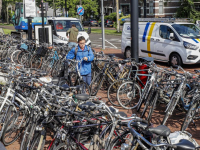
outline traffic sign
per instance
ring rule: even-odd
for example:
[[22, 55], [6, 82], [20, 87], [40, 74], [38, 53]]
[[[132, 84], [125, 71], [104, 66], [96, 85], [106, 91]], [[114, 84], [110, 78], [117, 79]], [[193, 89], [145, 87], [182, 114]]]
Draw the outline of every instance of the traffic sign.
[[81, 17], [84, 13], [84, 8], [83, 7], [79, 7], [77, 10], [78, 15], [81, 15]]

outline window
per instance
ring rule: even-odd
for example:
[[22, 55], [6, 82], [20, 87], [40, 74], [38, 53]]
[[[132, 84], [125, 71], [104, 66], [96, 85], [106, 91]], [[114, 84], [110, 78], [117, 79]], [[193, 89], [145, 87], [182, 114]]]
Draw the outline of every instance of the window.
[[149, 1], [149, 14], [153, 14], [153, 1]]
[[163, 14], [163, 1], [159, 1], [159, 14]]
[[80, 23], [80, 21], [74, 20], [56, 20], [54, 21], [55, 27], [57, 32], [64, 32], [71, 28], [72, 24], [76, 25], [76, 27], [79, 31], [83, 31], [83, 29]]
[[165, 39], [169, 39], [167, 40], [171, 39], [168, 37], [170, 37], [170, 33], [174, 33], [174, 35], [175, 39], [172, 40], [176, 41], [180, 41], [179, 40], [177, 36], [171, 28], [165, 25], [161, 25], [160, 28], [159, 33], [161, 38]]

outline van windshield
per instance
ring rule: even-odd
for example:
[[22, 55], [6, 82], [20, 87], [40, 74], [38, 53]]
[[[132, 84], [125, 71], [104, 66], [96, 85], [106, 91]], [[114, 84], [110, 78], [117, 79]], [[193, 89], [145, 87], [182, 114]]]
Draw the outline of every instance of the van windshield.
[[81, 21], [75, 20], [54, 20], [54, 22], [55, 28], [57, 32], [66, 32], [68, 30], [72, 27], [72, 24], [75, 24], [77, 29], [80, 31], [84, 31], [82, 26], [80, 22]]
[[196, 25], [192, 24], [173, 24], [172, 26], [177, 32], [181, 37], [188, 38], [200, 38], [200, 30]]

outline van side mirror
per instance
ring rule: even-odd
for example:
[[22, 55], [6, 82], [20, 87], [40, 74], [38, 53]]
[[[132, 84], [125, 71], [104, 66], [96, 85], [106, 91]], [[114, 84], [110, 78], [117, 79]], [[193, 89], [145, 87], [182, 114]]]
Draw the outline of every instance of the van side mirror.
[[91, 27], [88, 27], [88, 29], [87, 33], [90, 34], [91, 32]]
[[175, 39], [174, 33], [170, 33], [169, 39], [171, 40]]

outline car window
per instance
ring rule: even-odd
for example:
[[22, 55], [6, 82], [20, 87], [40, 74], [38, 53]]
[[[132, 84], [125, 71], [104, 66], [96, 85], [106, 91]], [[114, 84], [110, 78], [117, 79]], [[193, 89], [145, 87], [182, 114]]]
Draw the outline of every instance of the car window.
[[160, 25], [160, 28], [159, 33], [161, 38], [170, 40], [169, 36], [170, 38], [170, 33], [173, 33], [174, 33], [175, 39], [173, 40], [175, 41], [179, 41], [178, 36], [177, 38], [176, 32], [175, 34], [174, 31], [168, 26], [164, 25]]

